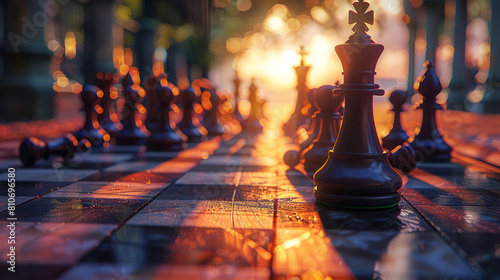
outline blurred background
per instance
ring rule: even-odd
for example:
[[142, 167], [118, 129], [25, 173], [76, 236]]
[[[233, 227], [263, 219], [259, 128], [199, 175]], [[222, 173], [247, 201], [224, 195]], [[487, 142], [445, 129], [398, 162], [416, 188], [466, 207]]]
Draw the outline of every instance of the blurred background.
[[[334, 49], [335, 45], [345, 42], [352, 32], [348, 22], [348, 10], [352, 9], [352, 0], [63, 0], [3, 0], [0, 5], [0, 97], [0, 121], [7, 122], [55, 118], [70, 119], [81, 114], [78, 94], [84, 84], [94, 83], [96, 72], [118, 73], [123, 76], [133, 67], [137, 68], [142, 78], [165, 71], [169, 81], [183, 88], [195, 79], [208, 78], [231, 98], [235, 88], [236, 74], [241, 81], [240, 95], [245, 100], [251, 80], [255, 78], [266, 103], [292, 107], [296, 99], [297, 76], [294, 68], [303, 58], [305, 64], [311, 67], [307, 77], [307, 86], [311, 88], [342, 81], [342, 67]], [[499, 113], [500, 92], [495, 92], [495, 85], [500, 81], [498, 57], [490, 54], [490, 49], [500, 51], [493, 40], [500, 27], [490, 15], [496, 11], [497, 0], [371, 0], [369, 8], [375, 11], [375, 20], [368, 33], [375, 42], [385, 45], [385, 49], [378, 63], [376, 81], [385, 89], [406, 89], [413, 95], [413, 84], [426, 59], [435, 60], [436, 70], [445, 89], [439, 97], [440, 102], [448, 105], [448, 109], [488, 113]]]

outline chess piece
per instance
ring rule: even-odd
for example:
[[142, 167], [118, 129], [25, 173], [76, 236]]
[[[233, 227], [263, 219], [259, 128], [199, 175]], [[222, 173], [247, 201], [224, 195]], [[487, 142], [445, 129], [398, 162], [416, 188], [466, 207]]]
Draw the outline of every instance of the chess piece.
[[320, 126], [318, 121], [317, 120], [317, 113], [319, 113], [319, 110], [314, 101], [317, 89], [316, 88], [308, 91], [307, 98], [308, 101], [311, 107], [309, 108], [308, 115], [309, 115], [311, 119], [309, 128], [308, 133], [309, 134], [307, 138], [303, 141], [299, 143], [300, 150], [303, 151], [308, 148], [317, 137], [318, 135]]
[[193, 122], [193, 105], [196, 100], [196, 95], [194, 90], [190, 85], [189, 87], [181, 91], [180, 96], [180, 100], [183, 110], [183, 115], [182, 119], [178, 125], [179, 128], [183, 134], [187, 136], [189, 142], [194, 143], [198, 143], [202, 141], [204, 135], [199, 129]]
[[422, 160], [428, 162], [438, 162], [449, 161], [451, 157], [452, 148], [445, 142], [437, 127], [436, 120], [436, 110], [440, 110], [443, 108], [436, 101], [436, 96], [441, 92], [442, 88], [439, 80], [432, 68], [434, 67], [429, 60], [425, 65], [426, 69], [417, 79], [415, 83], [415, 88], [424, 98], [419, 107], [422, 111], [423, 116], [420, 131], [411, 144], [410, 144], [417, 155], [417, 160]]
[[416, 159], [416, 155], [412, 147], [406, 143], [403, 145], [398, 146], [389, 153], [388, 159], [392, 167], [396, 169], [400, 170], [405, 173], [409, 173], [414, 170], [417, 164]]
[[80, 95], [82, 101], [84, 105], [82, 109], [85, 113], [85, 122], [82, 128], [73, 134], [77, 140], [85, 139], [84, 138], [89, 140], [93, 146], [101, 146], [105, 140], [103, 139], [109, 140], [109, 136], [100, 126], [98, 120], [98, 115], [96, 109], [97, 104], [98, 104], [103, 96], [103, 91], [97, 87], [93, 85], [85, 85]]
[[249, 89], [250, 93], [249, 94], [249, 101], [251, 105], [251, 108], [250, 113], [248, 117], [245, 121], [243, 125], [243, 131], [245, 132], [256, 133], [261, 132], [263, 128], [260, 122], [259, 113], [260, 115], [259, 101], [257, 97], [257, 88], [255, 84], [255, 80], [253, 78]]
[[239, 103], [240, 99], [239, 94], [239, 88], [241, 80], [239, 78], [237, 70], [235, 73], [234, 86], [235, 84], [234, 100], [235, 104], [234, 105], [234, 114], [235, 118], [240, 124], [241, 125], [245, 120], [245, 119], [241, 114], [239, 110]]
[[75, 136], [71, 134], [67, 134], [66, 136], [60, 139], [53, 141], [49, 142], [38, 139], [34, 137], [25, 138], [21, 143], [19, 149], [19, 154], [21, 162], [26, 166], [32, 166], [38, 160], [42, 158], [46, 160], [51, 156], [59, 156], [65, 158], [66, 160], [70, 159], [74, 155], [77, 150], [78, 146], [78, 141]]
[[288, 150], [284, 155], [284, 161], [286, 165], [292, 168], [299, 164], [301, 159], [301, 154], [299, 151], [293, 150]]
[[104, 74], [100, 72], [96, 76], [97, 80], [96, 85], [103, 91], [103, 96], [101, 101], [102, 113], [98, 115], [98, 119], [101, 126], [111, 137], [115, 137], [118, 132], [122, 129], [118, 116], [114, 108], [113, 101], [117, 96], [113, 98], [111, 95], [111, 89], [113, 85], [117, 82], [117, 76], [109, 73]]
[[317, 117], [320, 126], [318, 136], [312, 143], [310, 147], [303, 152], [304, 162], [304, 169], [308, 172], [316, 172], [326, 161], [328, 157], [328, 152], [334, 147], [337, 135], [339, 133], [342, 117], [339, 111], [342, 105], [343, 99], [344, 99], [342, 95], [333, 95], [333, 90], [338, 87], [327, 85], [317, 89], [314, 102], [319, 109]]
[[160, 116], [159, 115], [158, 108], [159, 102], [157, 96], [156, 91], [159, 86], [159, 82], [155, 76], [152, 73], [146, 81], [144, 88], [146, 93], [147, 105], [147, 109], [145, 123], [146, 128], [150, 131], [157, 129], [159, 125], [159, 120]]
[[[130, 79], [126, 78], [124, 84], [125, 86], [122, 91], [125, 102], [122, 114], [122, 122], [123, 128], [116, 136], [116, 145], [144, 145], [146, 138], [149, 133], [142, 124], [141, 120], [138, 119], [138, 106], [142, 101], [145, 94], [143, 89], [137, 84], [129, 84]], [[130, 77], [128, 73], [126, 77]]]
[[327, 161], [315, 174], [313, 180], [316, 186], [314, 192], [317, 201], [323, 204], [340, 207], [372, 209], [392, 207], [397, 205], [400, 200], [398, 190], [402, 185], [402, 178], [391, 166], [388, 159], [388, 154], [384, 153], [379, 141], [374, 121], [373, 110], [373, 95], [383, 95], [384, 91], [374, 82], [376, 64], [383, 50], [383, 46], [373, 42], [370, 36], [366, 34], [367, 28], [366, 23], [373, 24], [373, 11], [366, 12], [369, 4], [361, 0], [352, 4], [357, 12], [349, 11], [349, 24], [355, 23], [353, 29], [354, 33], [345, 44], [337, 45], [335, 49], [343, 65], [344, 83], [334, 90], [334, 95], [345, 95], [345, 106], [344, 117], [340, 131], [333, 150], [329, 151]]
[[206, 129], [209, 136], [216, 136], [224, 134], [224, 130], [218, 121], [219, 115], [219, 111], [218, 107], [221, 101], [221, 100], [215, 89], [211, 89], [207, 91], [210, 93], [209, 100], [211, 107], [206, 112], [203, 124]]
[[307, 122], [307, 117], [303, 115], [301, 110], [304, 106], [304, 102], [306, 98], [306, 89], [307, 87], [306, 82], [308, 71], [310, 70], [310, 66], [305, 65], [304, 59], [307, 53], [302, 45], [300, 49], [300, 53], [301, 59], [299, 65], [294, 67], [296, 72], [297, 80], [297, 98], [295, 108], [289, 120], [284, 124], [282, 128], [286, 136], [292, 137], [295, 133], [299, 127]]
[[388, 135], [382, 138], [382, 147], [388, 150], [391, 150], [407, 141], [409, 137], [403, 129], [401, 123], [400, 115], [404, 110], [402, 106], [406, 101], [408, 97], [408, 93], [406, 91], [394, 90], [390, 95], [389, 100], [393, 106], [392, 110], [394, 113], [394, 122], [393, 127]]
[[157, 109], [160, 116], [159, 122], [157, 127], [146, 140], [146, 146], [148, 150], [155, 151], [178, 151], [183, 149], [184, 140], [183, 140], [170, 125], [170, 121], [169, 114], [172, 110], [170, 106], [174, 96], [172, 91], [168, 86], [159, 85], [153, 94], [155, 94], [159, 105]]

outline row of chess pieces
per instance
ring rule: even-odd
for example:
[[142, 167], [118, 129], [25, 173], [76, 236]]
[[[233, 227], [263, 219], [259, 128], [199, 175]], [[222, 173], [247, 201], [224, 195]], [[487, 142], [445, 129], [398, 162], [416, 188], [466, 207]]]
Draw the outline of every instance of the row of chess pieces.
[[[436, 124], [436, 110], [443, 109], [436, 101], [436, 96], [441, 92], [442, 88], [439, 80], [435, 73], [431, 62], [426, 62], [424, 71], [417, 79], [415, 83], [417, 91], [422, 95], [423, 99], [418, 108], [422, 110], [423, 114], [422, 122], [419, 133], [415, 137], [412, 142], [408, 143], [409, 137], [402, 128], [400, 115], [404, 111], [403, 106], [408, 98], [408, 91], [395, 90], [390, 93], [389, 100], [393, 106], [394, 118], [394, 124], [389, 134], [382, 138], [382, 147], [388, 151], [388, 159], [393, 168], [400, 170], [405, 173], [411, 172], [416, 166], [418, 162], [439, 162], [448, 161], [451, 157], [452, 148], [445, 142]], [[310, 174], [314, 174], [327, 160], [330, 151], [334, 146], [341, 127], [344, 111], [343, 105], [344, 95], [336, 95], [332, 93], [338, 86], [326, 85], [318, 88], [309, 90], [307, 94], [309, 123], [298, 128], [295, 141], [298, 145], [298, 150], [289, 150], [284, 155], [284, 163], [293, 168], [302, 162], [306, 171]]]
[[[264, 117], [263, 112], [264, 101], [258, 98], [255, 82], [251, 83], [249, 90], [249, 99], [251, 106], [250, 114], [245, 119], [238, 110], [237, 99], [233, 110], [226, 110], [222, 104], [229, 102], [225, 94], [220, 94], [211, 82], [206, 79], [195, 80], [192, 84], [182, 90], [166, 80], [166, 74], [162, 72], [159, 76], [151, 75], [141, 88], [138, 71], [131, 71], [121, 79], [121, 94], [123, 102], [119, 118], [115, 108], [117, 96], [113, 96], [117, 91], [115, 85], [118, 81], [117, 75], [109, 73], [105, 74], [99, 72], [96, 76], [96, 85], [85, 85], [79, 94], [83, 104], [82, 110], [85, 116], [85, 121], [82, 128], [61, 138], [50, 141], [29, 137], [21, 141], [19, 152], [20, 159], [25, 166], [33, 166], [38, 159], [48, 159], [52, 156], [57, 156], [67, 160], [71, 159], [77, 152], [87, 151], [91, 148], [97, 148], [108, 147], [112, 144], [119, 145], [145, 145], [148, 151], [179, 151], [186, 148], [188, 143], [198, 143], [212, 137], [221, 135], [238, 125], [246, 132], [260, 132], [262, 128], [261, 121]], [[173, 108], [179, 108], [181, 119], [177, 123], [171, 119]], [[195, 105], [204, 109], [201, 113], [195, 113]], [[146, 108], [145, 117], [141, 115]], [[142, 105], [146, 98], [146, 106]]]

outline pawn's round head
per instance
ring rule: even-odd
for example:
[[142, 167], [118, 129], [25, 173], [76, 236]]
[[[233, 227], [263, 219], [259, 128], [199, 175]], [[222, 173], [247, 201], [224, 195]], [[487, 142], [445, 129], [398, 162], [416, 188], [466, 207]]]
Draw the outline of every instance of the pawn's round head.
[[92, 106], [96, 104], [103, 96], [103, 92], [97, 87], [93, 85], [85, 85], [81, 93], [80, 94], [81, 99], [86, 106]]
[[389, 100], [394, 107], [401, 107], [406, 101], [408, 97], [408, 92], [400, 90], [395, 90], [390, 93], [390, 95]]
[[332, 91], [338, 87], [330, 85], [325, 85], [317, 89], [315, 95], [314, 102], [319, 110], [323, 112], [336, 112], [341, 108], [344, 97], [341, 95], [334, 95]]
[[169, 87], [161, 85], [157, 88], [157, 97], [161, 105], [169, 105], [172, 101], [174, 96], [172, 91]]
[[317, 111], [317, 107], [314, 101], [315, 97], [315, 93], [317, 90], [317, 88], [312, 88], [314, 89], [310, 89], [307, 93], [307, 95], [306, 97], [309, 103], [314, 110], [315, 111]]
[[196, 94], [194, 90], [190, 85], [189, 87], [183, 90], [182, 91], [180, 95], [180, 100], [183, 105], [190, 105], [194, 103], [196, 99]]

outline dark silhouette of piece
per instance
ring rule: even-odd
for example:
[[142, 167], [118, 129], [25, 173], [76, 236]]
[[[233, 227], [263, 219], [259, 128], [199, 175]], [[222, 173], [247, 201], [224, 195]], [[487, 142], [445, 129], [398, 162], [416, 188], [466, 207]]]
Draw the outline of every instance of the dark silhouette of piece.
[[260, 122], [260, 118], [261, 110], [258, 98], [257, 97], [257, 88], [253, 79], [249, 89], [250, 93], [249, 94], [249, 100], [251, 107], [250, 113], [248, 117], [245, 121], [243, 125], [243, 131], [251, 133], [257, 133], [261, 132], [263, 128]]
[[78, 140], [71, 134], [67, 134], [66, 136], [60, 139], [49, 142], [38, 139], [34, 137], [25, 138], [21, 143], [19, 149], [19, 154], [21, 162], [26, 166], [30, 166], [34, 165], [37, 160], [43, 159], [47, 160], [51, 156], [59, 156], [65, 158], [65, 160], [70, 160], [76, 152], [78, 148]]
[[239, 78], [237, 70], [235, 73], [234, 86], [235, 84], [234, 99], [234, 103], [235, 101], [234, 108], [234, 116], [237, 121], [241, 124], [244, 123], [245, 119], [241, 114], [238, 107], [240, 99], [239, 94], [239, 88], [241, 81]]
[[405, 173], [409, 173], [414, 170], [417, 164], [416, 159], [416, 155], [412, 147], [406, 143], [403, 145], [401, 145], [392, 150], [389, 154], [388, 157], [390, 163], [393, 168], [400, 170]]
[[391, 150], [407, 141], [409, 137], [403, 129], [401, 123], [400, 115], [404, 110], [402, 106], [406, 101], [408, 97], [408, 93], [406, 91], [394, 90], [390, 95], [389, 100], [393, 106], [392, 110], [394, 113], [394, 123], [392, 128], [389, 134], [382, 139], [382, 147], [388, 150]]
[[83, 107], [82, 109], [85, 113], [85, 122], [82, 128], [73, 134], [77, 140], [88, 139], [93, 146], [101, 146], [104, 141], [104, 136], [108, 134], [100, 127], [98, 120], [98, 114], [96, 110], [96, 105], [100, 102], [104, 92], [97, 87], [93, 85], [85, 85], [80, 95], [81, 99], [83, 103]]
[[[125, 102], [123, 111], [122, 112], [122, 121], [123, 129], [117, 134], [116, 139], [116, 145], [145, 145], [145, 140], [149, 132], [147, 130], [142, 124], [142, 123], [138, 118], [138, 106], [142, 101], [145, 94], [140, 86], [136, 84], [126, 84], [125, 82], [125, 87], [122, 89]], [[130, 77], [130, 74], [126, 75]]]
[[445, 142], [437, 127], [436, 118], [436, 110], [440, 110], [443, 108], [436, 101], [436, 97], [442, 90], [441, 84], [433, 69], [432, 62], [428, 61], [423, 65], [427, 68], [424, 73], [419, 76], [415, 83], [415, 88], [424, 98], [422, 103], [420, 104], [419, 109], [422, 109], [422, 122], [420, 131], [411, 144], [417, 156], [417, 161], [436, 162], [442, 162], [449, 161], [451, 157], [452, 148]]
[[145, 122], [145, 125], [148, 130], [152, 131], [158, 128], [159, 124], [159, 120], [160, 118], [158, 110], [159, 103], [156, 92], [157, 89], [160, 85], [158, 79], [152, 73], [149, 78], [145, 81], [144, 88], [146, 93], [147, 105], [147, 110]]
[[326, 161], [328, 157], [328, 152], [333, 148], [341, 126], [342, 116], [339, 112], [344, 98], [342, 95], [333, 95], [333, 90], [338, 87], [327, 85], [317, 89], [315, 96], [314, 102], [319, 109], [319, 113], [317, 115], [317, 121], [320, 125], [318, 136], [313, 142], [309, 148], [305, 150], [303, 154], [304, 160], [304, 169], [308, 172], [316, 172]]
[[188, 140], [186, 141], [193, 143], [200, 143], [203, 139], [204, 135], [199, 129], [193, 122], [193, 105], [196, 100], [196, 95], [194, 90], [190, 85], [189, 87], [181, 91], [180, 96], [180, 100], [183, 110], [183, 117], [178, 126], [182, 133], [187, 136]]
[[103, 94], [101, 105], [102, 109], [103, 109], [102, 113], [98, 115], [98, 119], [101, 126], [111, 137], [115, 137], [116, 135], [122, 128], [121, 124], [119, 123], [119, 119], [114, 107], [113, 100], [111, 96], [111, 89], [113, 85], [117, 82], [117, 75], [114, 75], [108, 72], [107, 74], [99, 73], [96, 76], [96, 85], [102, 90]]
[[334, 90], [334, 95], [345, 95], [345, 109], [343, 122], [333, 150], [328, 152], [328, 160], [315, 174], [313, 179], [316, 186], [314, 193], [318, 203], [339, 207], [370, 209], [393, 207], [397, 205], [400, 200], [399, 189], [402, 185], [402, 178], [391, 166], [388, 159], [388, 154], [383, 152], [376, 130], [373, 113], [373, 95], [383, 95], [384, 91], [379, 89], [379, 85], [374, 83], [375, 67], [384, 47], [373, 42], [370, 36], [366, 34], [367, 28], [366, 23], [373, 24], [373, 11], [366, 12], [369, 4], [360, 0], [353, 4], [356, 12], [350, 11], [349, 18], [349, 24], [355, 23], [353, 29], [354, 33], [346, 43], [339, 45], [335, 48], [343, 66], [344, 83]]
[[174, 96], [171, 89], [166, 86], [159, 85], [153, 94], [155, 94], [158, 101], [158, 112], [160, 116], [159, 122], [157, 127], [146, 140], [146, 146], [148, 150], [157, 151], [175, 151], [182, 150], [184, 142], [183, 140], [170, 125], [169, 111], [173, 111], [170, 106]]
[[203, 124], [206, 129], [209, 136], [216, 136], [224, 134], [224, 130], [218, 121], [219, 115], [220, 113], [218, 107], [221, 101], [221, 99], [217, 93], [215, 89], [210, 89], [210, 98], [209, 100], [211, 104], [211, 108], [208, 110], [206, 112]]

